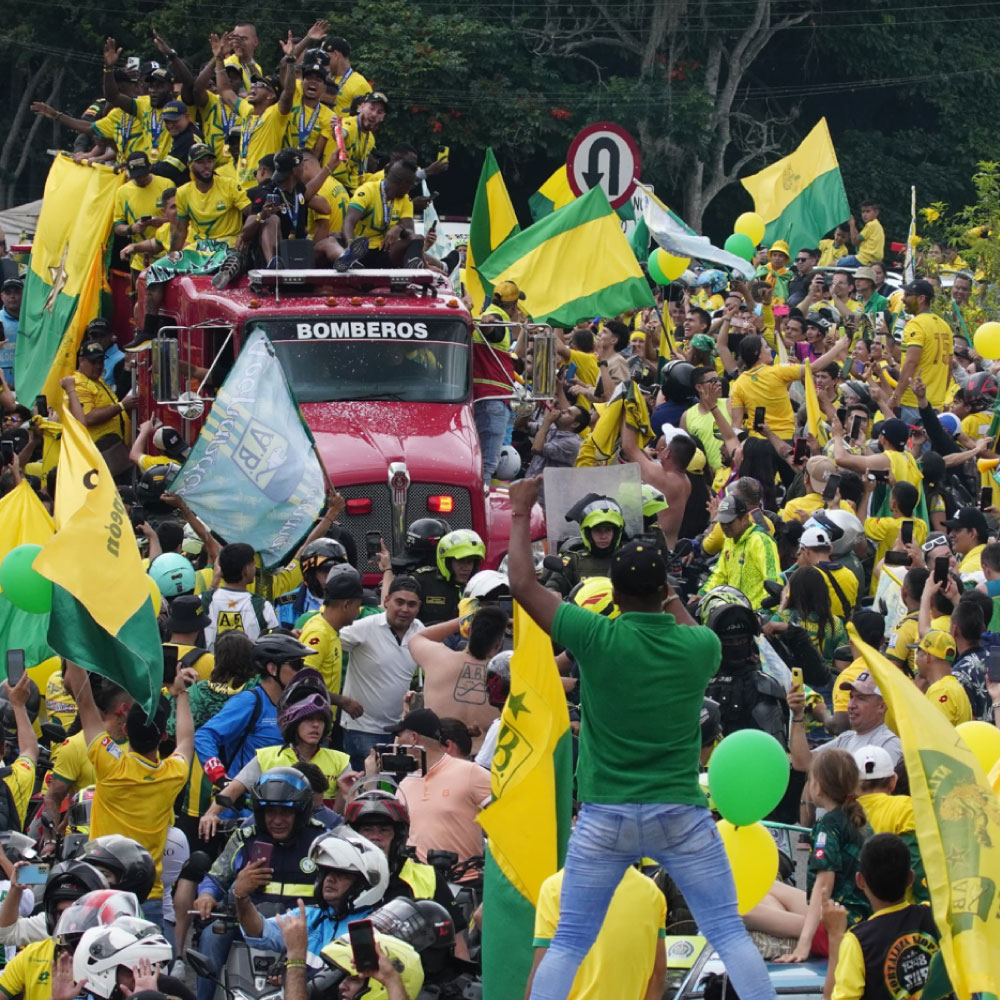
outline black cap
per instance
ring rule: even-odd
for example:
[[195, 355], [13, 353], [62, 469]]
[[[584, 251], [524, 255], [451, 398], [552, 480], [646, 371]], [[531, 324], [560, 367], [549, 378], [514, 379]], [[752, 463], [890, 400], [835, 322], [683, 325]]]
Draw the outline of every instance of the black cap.
[[10, 291], [23, 291], [24, 283], [22, 279], [12, 277], [4, 280], [0, 290], [9, 292]]
[[962, 528], [976, 532], [981, 539], [989, 536], [989, 525], [987, 519], [981, 510], [971, 507], [964, 507], [959, 510], [954, 518], [946, 520], [945, 524], [948, 529]]
[[106, 353], [104, 347], [99, 343], [94, 340], [83, 343], [78, 353], [79, 358], [90, 361], [103, 361]]
[[360, 103], [377, 103], [387, 107], [388, 99], [384, 93], [377, 91], [372, 91], [365, 94]]
[[192, 595], [182, 595], [174, 598], [170, 605], [169, 614], [165, 622], [165, 628], [172, 632], [186, 633], [198, 631], [210, 625], [210, 618], [202, 609], [202, 602], [200, 597]]
[[434, 712], [426, 707], [411, 712], [394, 726], [390, 727], [389, 732], [395, 735], [405, 730], [414, 732], [421, 736], [441, 742], [442, 738], [440, 717]]
[[615, 589], [622, 594], [639, 597], [651, 596], [666, 586], [667, 566], [657, 547], [647, 541], [636, 540], [628, 543], [617, 550], [614, 555], [610, 571], [610, 578]]
[[348, 564], [336, 564], [331, 567], [324, 586], [324, 601], [360, 599], [365, 595], [361, 576], [355, 568]]
[[321, 76], [325, 82], [328, 76], [326, 66], [315, 62], [302, 64], [301, 73], [303, 78], [311, 74]]
[[255, 74], [251, 76], [251, 85], [258, 83], [262, 83], [270, 89], [276, 94], [280, 92], [280, 83], [273, 75], [263, 75]]
[[346, 39], [339, 36], [335, 36], [325, 40], [323, 44], [323, 49], [327, 52], [336, 51], [349, 58], [351, 55], [351, 49], [350, 45]]
[[178, 120], [179, 118], [188, 114], [188, 109], [184, 102], [179, 100], [172, 100], [165, 103], [161, 110], [161, 115], [164, 120], [173, 121]]
[[162, 67], [157, 67], [146, 74], [145, 79], [149, 82], [155, 81], [167, 83], [174, 83], [174, 78], [173, 74], [169, 69]]
[[151, 165], [150, 160], [146, 152], [141, 151], [135, 151], [128, 156], [125, 162], [128, 173], [131, 177], [143, 176], [151, 172]]
[[194, 143], [189, 150], [188, 159], [189, 164], [205, 158], [217, 158], [214, 149], [210, 146], [204, 143]]
[[112, 333], [110, 322], [106, 317], [97, 317], [88, 323], [85, 332], [85, 339], [105, 336]]
[[898, 418], [890, 418], [883, 421], [879, 432], [880, 436], [884, 435], [889, 442], [895, 447], [901, 449], [905, 446], [910, 434], [908, 423]]
[[302, 153], [296, 149], [287, 148], [281, 150], [274, 155], [274, 172], [271, 179], [277, 184], [284, 182], [303, 161]]
[[919, 278], [911, 281], [903, 287], [904, 294], [911, 294], [926, 297], [929, 301], [933, 300], [935, 293], [935, 286], [925, 279]]

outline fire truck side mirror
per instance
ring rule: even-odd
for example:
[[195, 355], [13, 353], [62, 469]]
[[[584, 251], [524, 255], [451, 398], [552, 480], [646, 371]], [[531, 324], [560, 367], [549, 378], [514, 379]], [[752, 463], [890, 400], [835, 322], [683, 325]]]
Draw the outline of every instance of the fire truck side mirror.
[[151, 362], [152, 390], [154, 398], [158, 404], [177, 401], [180, 385], [178, 340], [171, 338], [158, 338], [152, 342], [151, 348], [152, 356]]

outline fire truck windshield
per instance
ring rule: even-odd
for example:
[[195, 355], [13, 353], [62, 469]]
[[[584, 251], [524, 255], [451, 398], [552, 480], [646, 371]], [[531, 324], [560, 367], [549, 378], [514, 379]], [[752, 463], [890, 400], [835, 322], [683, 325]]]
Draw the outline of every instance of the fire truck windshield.
[[299, 403], [363, 400], [399, 400], [417, 402], [459, 403], [470, 397], [470, 354], [468, 326], [459, 318], [384, 316], [353, 317], [266, 318], [252, 321], [248, 330], [261, 329], [270, 337]]

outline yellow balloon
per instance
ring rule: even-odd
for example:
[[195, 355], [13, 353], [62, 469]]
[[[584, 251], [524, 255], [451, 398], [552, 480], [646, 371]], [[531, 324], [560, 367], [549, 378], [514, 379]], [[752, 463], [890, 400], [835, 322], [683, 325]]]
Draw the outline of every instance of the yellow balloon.
[[680, 277], [690, 265], [691, 259], [687, 258], [678, 257], [661, 250], [658, 259], [661, 268], [668, 279], [673, 281]]
[[1000, 322], [990, 321], [978, 326], [973, 339], [975, 350], [983, 357], [990, 360], [1000, 360]]
[[778, 852], [776, 843], [764, 825], [760, 822], [737, 828], [727, 821], [719, 819], [717, 826], [732, 868], [737, 894], [739, 914], [744, 915], [754, 908], [764, 897], [776, 880], [778, 869]]
[[156, 614], [159, 615], [162, 607], [162, 596], [157, 584], [153, 578], [147, 575], [147, 583], [151, 599], [152, 599], [154, 609]]
[[973, 721], [960, 724], [955, 728], [979, 762], [985, 773], [989, 775], [994, 766], [1000, 759], [1000, 729], [993, 725], [982, 721]]
[[764, 237], [766, 227], [763, 219], [755, 212], [745, 212], [738, 217], [733, 228], [734, 233], [741, 233], [747, 235], [757, 247]]

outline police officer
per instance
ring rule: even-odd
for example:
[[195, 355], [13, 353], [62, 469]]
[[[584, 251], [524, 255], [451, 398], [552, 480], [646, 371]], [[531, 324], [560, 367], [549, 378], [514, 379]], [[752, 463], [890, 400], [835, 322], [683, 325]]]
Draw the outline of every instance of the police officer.
[[585, 498], [586, 502], [566, 513], [567, 520], [579, 519], [581, 534], [579, 542], [573, 543], [569, 549], [556, 557], [562, 564], [559, 568], [552, 566], [545, 582], [547, 588], [558, 591], [565, 597], [581, 581], [590, 577], [605, 577], [609, 576], [612, 554], [625, 540], [625, 524], [621, 507], [611, 498], [593, 494]]
[[444, 535], [437, 544], [434, 566], [425, 566], [412, 573], [420, 584], [424, 596], [419, 616], [425, 625], [431, 625], [458, 617], [460, 600], [464, 589], [469, 580], [479, 569], [486, 555], [485, 544], [479, 535], [470, 529], [460, 529]]

